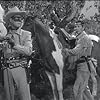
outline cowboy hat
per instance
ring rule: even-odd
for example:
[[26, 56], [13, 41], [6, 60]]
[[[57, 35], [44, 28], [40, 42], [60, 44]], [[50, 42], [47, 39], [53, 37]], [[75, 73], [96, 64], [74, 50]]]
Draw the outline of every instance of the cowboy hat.
[[12, 8], [11, 8], [4, 17], [4, 21], [7, 22], [8, 22], [11, 17], [15, 15], [20, 15], [24, 17], [25, 17], [26, 13], [26, 11], [20, 11], [18, 7], [16, 6]]

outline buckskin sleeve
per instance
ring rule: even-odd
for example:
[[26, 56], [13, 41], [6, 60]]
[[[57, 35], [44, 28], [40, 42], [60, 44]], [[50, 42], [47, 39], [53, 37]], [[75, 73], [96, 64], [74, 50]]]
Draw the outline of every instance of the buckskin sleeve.
[[23, 45], [16, 44], [13, 48], [14, 49], [18, 51], [19, 53], [27, 55], [31, 55], [32, 53], [32, 44], [31, 33], [29, 31], [26, 35], [26, 37], [25, 37]]
[[87, 47], [87, 43], [86, 39], [82, 39], [76, 46], [76, 47], [72, 49], [68, 49], [66, 48], [62, 51], [64, 54], [64, 56], [75, 56], [84, 54], [85, 50], [86, 52]]

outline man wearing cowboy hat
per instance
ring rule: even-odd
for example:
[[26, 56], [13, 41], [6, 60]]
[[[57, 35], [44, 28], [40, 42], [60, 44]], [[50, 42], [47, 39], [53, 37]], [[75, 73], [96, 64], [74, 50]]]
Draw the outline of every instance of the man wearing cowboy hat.
[[20, 11], [16, 6], [12, 8], [11, 8], [5, 16], [4, 21], [5, 19], [6, 25], [7, 23], [8, 32], [6, 36], [8, 39], [6, 46], [6, 48], [2, 48], [5, 50], [3, 50], [4, 54], [4, 58], [6, 59], [6, 63], [7, 63], [5, 68], [4, 69], [4, 87], [6, 92], [7, 100], [14, 100], [14, 96], [15, 88], [15, 86], [18, 91], [19, 96], [20, 100], [31, 100], [30, 94], [30, 90], [29, 85], [27, 82], [26, 72], [25, 71], [25, 67], [27, 64], [27, 56], [30, 56], [32, 52], [32, 46], [31, 33], [28, 31], [26, 31], [22, 29], [21, 28], [23, 24], [25, 15], [27, 13], [24, 11]]

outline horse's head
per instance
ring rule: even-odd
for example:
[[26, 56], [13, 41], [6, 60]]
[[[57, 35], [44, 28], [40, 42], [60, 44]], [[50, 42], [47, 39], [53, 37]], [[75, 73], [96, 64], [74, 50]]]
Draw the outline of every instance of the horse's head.
[[22, 28], [25, 30], [30, 31], [32, 33], [32, 37], [34, 37], [35, 33], [34, 30], [33, 26], [34, 27], [33, 23], [34, 25], [34, 21], [33, 21], [36, 16], [32, 17], [34, 16], [27, 16], [25, 19], [24, 24]]

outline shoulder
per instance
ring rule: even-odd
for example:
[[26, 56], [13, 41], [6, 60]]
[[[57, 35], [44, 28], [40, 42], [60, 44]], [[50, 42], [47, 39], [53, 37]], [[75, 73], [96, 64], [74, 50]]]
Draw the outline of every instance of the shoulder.
[[26, 30], [21, 29], [23, 35], [31, 35], [31, 32]]
[[83, 38], [85, 41], [92, 42], [91, 37], [90, 39], [89, 35], [85, 35]]
[[81, 38], [79, 39], [84, 40], [86, 41], [91, 40], [88, 34], [87, 34], [84, 30]]
[[86, 34], [85, 34], [79, 39], [78, 43], [83, 45], [84, 43], [85, 45], [88, 44], [92, 43], [92, 42], [88, 35]]
[[93, 43], [88, 34], [86, 35], [84, 35], [83, 38], [84, 43], [88, 45], [88, 46], [91, 45], [92, 47]]

